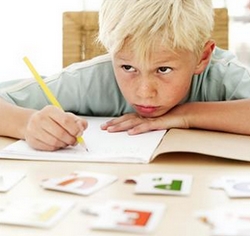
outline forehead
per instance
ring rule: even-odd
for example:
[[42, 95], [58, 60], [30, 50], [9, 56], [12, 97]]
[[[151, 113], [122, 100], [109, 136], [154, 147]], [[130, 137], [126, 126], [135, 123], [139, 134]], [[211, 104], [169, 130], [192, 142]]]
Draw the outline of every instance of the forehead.
[[167, 47], [167, 46], [160, 44], [160, 43], [150, 47], [143, 51], [134, 46], [129, 43], [125, 43], [121, 49], [115, 54], [115, 58], [125, 60], [135, 60], [143, 62], [148, 62], [152, 63], [152, 61], [176, 61], [180, 60], [186, 56], [187, 56], [192, 53], [185, 51], [187, 50], [174, 49], [176, 50]]

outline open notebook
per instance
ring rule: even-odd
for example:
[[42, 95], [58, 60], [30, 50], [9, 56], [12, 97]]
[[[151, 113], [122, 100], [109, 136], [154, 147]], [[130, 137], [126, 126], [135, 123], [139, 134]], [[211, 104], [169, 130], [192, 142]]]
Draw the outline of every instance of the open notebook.
[[16, 159], [39, 160], [62, 161], [98, 162], [111, 162], [134, 163], [149, 163], [155, 150], [159, 144], [166, 131], [155, 131], [137, 135], [130, 136], [125, 132], [109, 133], [100, 129], [100, 125], [112, 118], [98, 117], [85, 117], [88, 121], [88, 127], [84, 134], [84, 140], [88, 149], [88, 152], [83, 149], [80, 145], [52, 152], [40, 151], [35, 150], [29, 147], [25, 141], [21, 140], [14, 143], [1, 150], [0, 151], [0, 158]]
[[110, 133], [100, 130], [100, 125], [110, 118], [106, 118], [88, 117], [89, 125], [84, 134], [84, 138], [89, 152], [84, 151], [82, 147], [78, 146], [65, 149], [53, 152], [44, 152], [33, 150], [23, 141], [18, 141], [8, 146], [0, 151], [0, 158], [37, 160], [64, 161], [97, 162], [109, 162], [132, 163], [149, 163], [160, 154], [175, 152], [187, 152], [204, 154], [237, 160], [250, 161], [250, 136], [211, 131], [188, 129], [172, 129], [168, 131], [155, 131], [133, 136], [129, 136], [126, 132]]

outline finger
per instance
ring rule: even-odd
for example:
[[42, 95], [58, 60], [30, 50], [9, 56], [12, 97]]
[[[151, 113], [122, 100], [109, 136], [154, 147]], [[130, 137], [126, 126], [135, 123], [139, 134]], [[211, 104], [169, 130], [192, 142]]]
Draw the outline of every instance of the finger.
[[27, 128], [26, 139], [30, 138], [31, 139], [39, 140], [41, 142], [50, 146], [54, 146], [57, 150], [58, 149], [65, 146], [74, 144], [76, 142], [76, 138], [68, 133], [64, 128], [57, 123], [57, 121], [52, 118], [51, 119], [51, 114], [59, 114], [64, 115], [64, 112], [61, 111], [57, 109], [53, 109], [47, 108], [49, 109], [45, 109], [38, 112], [31, 118]]
[[[45, 138], [41, 139], [38, 139], [32, 136], [29, 136], [25, 137], [26, 141], [30, 147], [31, 147], [38, 150], [50, 151], [54, 151], [67, 146], [66, 144], [61, 142], [49, 135]], [[46, 140], [46, 142], [43, 141]]]
[[51, 119], [52, 119], [56, 122], [72, 137], [81, 136], [83, 132], [87, 127], [87, 121], [84, 119], [82, 119], [71, 113], [65, 113], [62, 115], [57, 114], [59, 113], [54, 113], [52, 114], [51, 115]]
[[55, 151], [66, 147], [67, 146], [63, 147], [59, 147], [61, 148], [52, 145], [52, 146], [46, 143], [40, 142], [42, 141], [38, 141], [34, 142], [28, 142], [29, 146], [30, 146], [35, 149], [37, 150], [46, 151]]
[[124, 118], [123, 120], [122, 117], [118, 117], [120, 118], [116, 118], [112, 119], [101, 125], [101, 129], [102, 129], [106, 130], [108, 127], [113, 126], [122, 122], [123, 122]]
[[73, 135], [72, 135], [62, 126], [55, 120], [50, 117], [50, 119], [45, 119], [42, 124], [41, 129], [41, 131], [37, 134], [36, 138], [47, 144], [52, 145], [59, 148], [62, 147], [69, 145], [73, 145], [76, 141], [76, 137]]
[[[34, 113], [34, 114], [30, 119], [28, 124], [27, 125], [25, 133], [25, 140], [31, 145], [29, 146], [36, 147], [38, 143], [42, 143], [49, 146], [53, 146], [56, 150], [67, 145], [68, 144], [64, 142], [57, 138], [54, 134], [58, 128], [59, 130], [60, 128], [57, 123], [50, 119], [48, 117], [44, 111], [40, 111], [36, 113]], [[50, 150], [54, 148], [49, 148]], [[41, 144], [37, 146], [39, 147]]]
[[[138, 118], [138, 115], [133, 113], [129, 114], [126, 114], [120, 117], [112, 119], [101, 125], [101, 127], [103, 130], [107, 130], [109, 127], [119, 127], [120, 125], [121, 124], [129, 120], [132, 120]], [[109, 128], [111, 129], [113, 128]]]
[[136, 119], [132, 119], [126, 120], [117, 124], [115, 124], [111, 126], [107, 127], [107, 131], [109, 132], [113, 132], [126, 131], [131, 129], [136, 126], [137, 126], [143, 122], [144, 122], [143, 120], [139, 118], [134, 118]]
[[77, 120], [76, 123], [78, 126], [80, 131], [81, 132], [76, 135], [77, 137], [82, 136], [83, 132], [83, 131], [87, 129], [88, 125], [87, 121], [84, 119], [81, 118]]
[[135, 126], [128, 130], [128, 134], [133, 135], [144, 133], [151, 131], [158, 130], [162, 130], [166, 129], [166, 125], [159, 120], [157, 119], [146, 119], [148, 120], [144, 120], [146, 121]]

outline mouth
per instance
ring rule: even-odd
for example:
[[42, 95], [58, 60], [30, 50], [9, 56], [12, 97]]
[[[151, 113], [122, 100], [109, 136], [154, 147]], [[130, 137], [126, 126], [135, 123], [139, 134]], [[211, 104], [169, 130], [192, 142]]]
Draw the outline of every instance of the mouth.
[[150, 116], [154, 116], [155, 112], [156, 114], [157, 112], [158, 111], [160, 107], [158, 106], [138, 105], [134, 105], [134, 106], [136, 110], [140, 115], [150, 117]]

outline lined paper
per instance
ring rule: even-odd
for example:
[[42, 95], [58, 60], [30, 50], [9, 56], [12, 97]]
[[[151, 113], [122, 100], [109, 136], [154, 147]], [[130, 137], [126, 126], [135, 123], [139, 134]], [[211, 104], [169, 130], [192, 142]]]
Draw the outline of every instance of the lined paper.
[[32, 160], [55, 161], [68, 161], [91, 162], [108, 162], [131, 163], [149, 163], [155, 150], [161, 141], [166, 131], [165, 130], [159, 131], [153, 131], [142, 134], [134, 135], [128, 135], [127, 132], [122, 132], [110, 133], [100, 128], [101, 125], [112, 118], [100, 117], [85, 117], [88, 121], [88, 127], [84, 134], [85, 143], [89, 151], [85, 151], [81, 146], [70, 147], [52, 152], [46, 151], [40, 151], [32, 149], [24, 140], [20, 140], [8, 146], [0, 151], [0, 158], [15, 159]]

